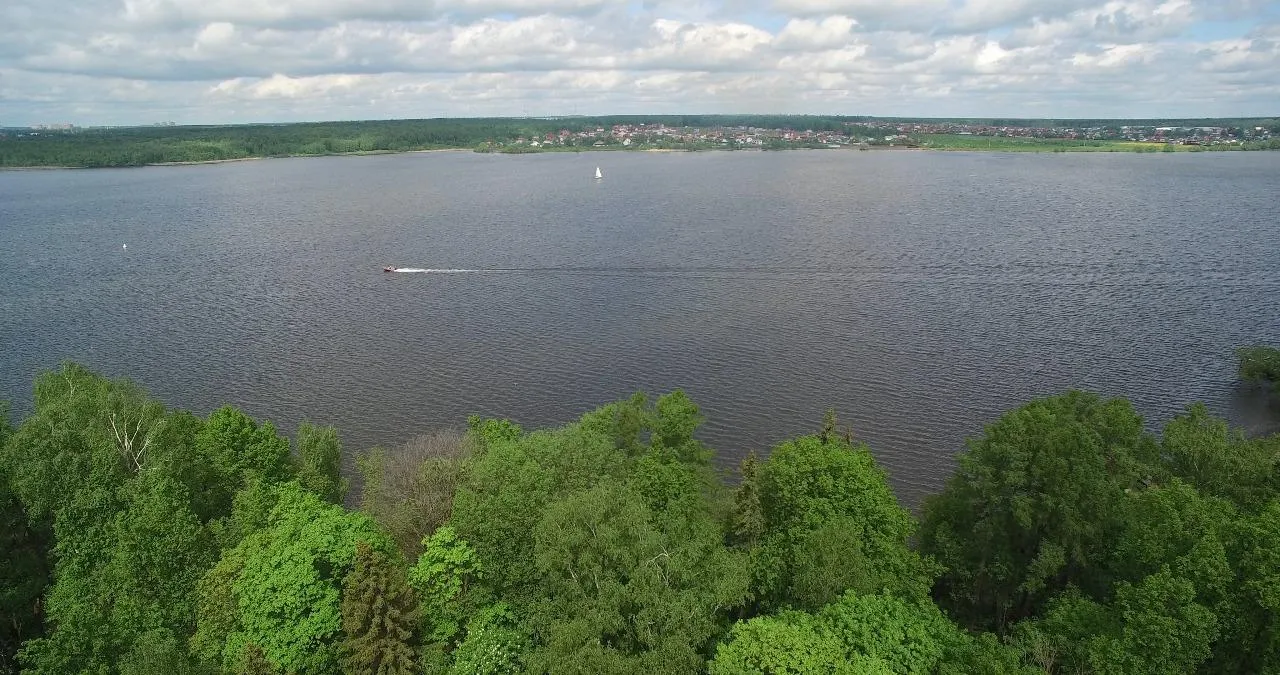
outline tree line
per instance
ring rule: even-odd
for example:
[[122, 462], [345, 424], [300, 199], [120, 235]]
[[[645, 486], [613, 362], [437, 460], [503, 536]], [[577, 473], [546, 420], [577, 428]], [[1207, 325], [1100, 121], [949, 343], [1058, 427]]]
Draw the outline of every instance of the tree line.
[[48, 131], [0, 135], [0, 167], [60, 166], [65, 167], [117, 167], [178, 162], [194, 162], [250, 158], [483, 147], [493, 143], [506, 143], [521, 137], [534, 138], [561, 131], [586, 132], [619, 124], [662, 124], [672, 127], [705, 127], [756, 126], [766, 128], [841, 130], [844, 118], [832, 116], [774, 115], [686, 115], [624, 116], [535, 118], [459, 118], [210, 126], [145, 127], [87, 129], [75, 132]]
[[[703, 417], [680, 390], [652, 399], [641, 394], [597, 408], [562, 428], [527, 431], [509, 420], [472, 417], [463, 431], [431, 433], [399, 448], [370, 450], [357, 460], [363, 488], [349, 497], [336, 431], [304, 422], [290, 438], [230, 406], [203, 417], [165, 407], [127, 380], [110, 380], [71, 362], [36, 379], [33, 412], [18, 424], [0, 423], [0, 672], [61, 673], [989, 673], [1280, 673], [1280, 435], [1249, 439], [1195, 404], [1152, 435], [1128, 402], [1076, 391], [1032, 401], [996, 419], [960, 453], [956, 473], [916, 518], [897, 501], [871, 451], [829, 412], [819, 430], [778, 444], [766, 457], [749, 456], [731, 481], [714, 468], [711, 450], [695, 438]], [[1263, 347], [1241, 350], [1241, 376], [1280, 385], [1280, 351]]]

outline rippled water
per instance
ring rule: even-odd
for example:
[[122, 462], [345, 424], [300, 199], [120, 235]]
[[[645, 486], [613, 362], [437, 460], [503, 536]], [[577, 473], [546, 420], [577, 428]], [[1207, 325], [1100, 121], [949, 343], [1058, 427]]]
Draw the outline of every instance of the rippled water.
[[[1275, 428], [1276, 414], [1255, 391], [1234, 383], [1233, 347], [1261, 340], [1280, 341], [1280, 216], [1280, 153], [1053, 155], [822, 151], [773, 153], [600, 153], [505, 156], [452, 153], [301, 159], [142, 169], [0, 173], [0, 396], [29, 411], [31, 379], [68, 358], [113, 375], [128, 375], [172, 405], [204, 412], [227, 401], [291, 430], [303, 416], [338, 426], [350, 450], [395, 443], [433, 427], [463, 424], [468, 413], [501, 414], [529, 426], [555, 424], [634, 391], [685, 388], [709, 417], [703, 435], [730, 465], [748, 451], [818, 426], [825, 408], [834, 407], [873, 448], [908, 503], [942, 484], [965, 440], [1001, 412], [1030, 398], [1076, 387], [1129, 397], [1154, 426], [1195, 400], [1255, 432]], [[453, 272], [384, 274], [385, 265]], [[590, 179], [598, 163], [606, 179]]]

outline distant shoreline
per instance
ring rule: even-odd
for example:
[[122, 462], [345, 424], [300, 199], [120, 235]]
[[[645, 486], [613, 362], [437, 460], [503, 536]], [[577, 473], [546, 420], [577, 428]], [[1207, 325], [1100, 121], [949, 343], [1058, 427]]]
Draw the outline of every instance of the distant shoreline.
[[869, 145], [864, 147], [850, 146], [835, 148], [815, 147], [761, 148], [756, 147], [740, 148], [664, 148], [594, 147], [575, 149], [558, 146], [546, 149], [530, 148], [513, 152], [501, 150], [482, 150], [469, 147], [402, 150], [382, 150], [304, 154], [271, 155], [205, 160], [179, 161], [111, 166], [65, 166], [41, 165], [0, 167], [0, 171], [31, 171], [121, 169], [152, 167], [190, 166], [280, 159], [468, 152], [480, 154], [507, 155], [635, 152], [654, 153], [751, 152], [784, 152], [804, 150], [819, 151], [865, 151], [888, 152], [918, 151], [1034, 154], [1095, 153], [1146, 154], [1255, 152], [1260, 151], [1226, 147], [1198, 147], [1194, 150], [1182, 149], [1120, 148], [1113, 146], [1087, 146], [971, 147], [930, 147], [919, 145]]

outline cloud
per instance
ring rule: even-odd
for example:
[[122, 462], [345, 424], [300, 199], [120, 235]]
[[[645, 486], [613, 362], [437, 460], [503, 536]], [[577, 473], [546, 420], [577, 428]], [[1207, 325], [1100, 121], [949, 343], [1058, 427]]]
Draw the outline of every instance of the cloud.
[[1280, 80], [1280, 25], [1276, 0], [641, 0], [637, 2], [598, 0], [80, 0], [54, 13], [37, 0], [10, 0], [0, 6], [0, 125], [68, 121], [86, 124], [146, 122], [164, 119], [195, 123], [436, 115], [685, 112], [837, 112], [847, 114], [1049, 116], [1274, 114]]
[[794, 18], [788, 21], [776, 37], [775, 46], [781, 50], [804, 51], [839, 48], [849, 43], [853, 35], [853, 30], [858, 22], [846, 16], [836, 15], [817, 20]]

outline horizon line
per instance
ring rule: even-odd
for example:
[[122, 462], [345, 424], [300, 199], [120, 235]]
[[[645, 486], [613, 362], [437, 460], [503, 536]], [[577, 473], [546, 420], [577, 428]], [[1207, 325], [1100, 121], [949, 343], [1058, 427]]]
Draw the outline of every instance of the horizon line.
[[22, 125], [0, 125], [0, 129], [29, 129], [53, 125], [67, 125], [84, 129], [99, 128], [230, 127], [377, 122], [420, 122], [450, 120], [506, 120], [510, 121], [531, 120], [549, 121], [571, 119], [648, 118], [703, 117], [711, 118], [747, 117], [829, 118], [845, 120], [931, 122], [958, 122], [963, 121], [1072, 122], [1095, 121], [1156, 122], [1218, 120], [1269, 120], [1280, 119], [1280, 115], [1129, 117], [1022, 117], [1009, 115], [934, 117], [926, 116], [807, 113], [629, 113], [542, 115], [443, 116], [436, 117], [370, 118], [208, 123], [146, 122], [118, 124], [79, 124], [67, 121], [38, 123]]

